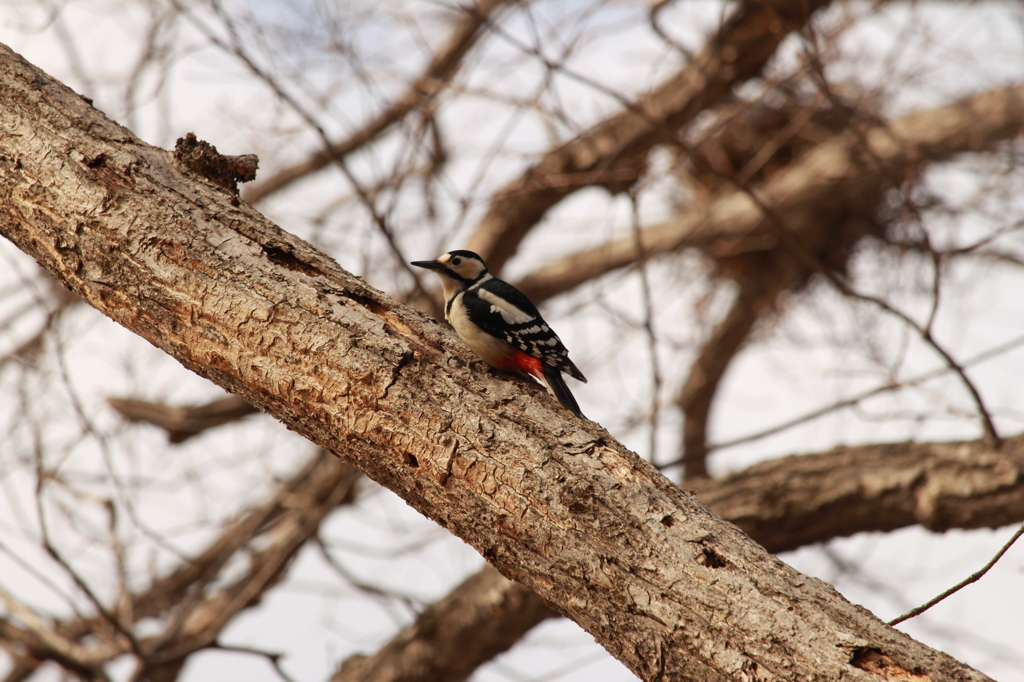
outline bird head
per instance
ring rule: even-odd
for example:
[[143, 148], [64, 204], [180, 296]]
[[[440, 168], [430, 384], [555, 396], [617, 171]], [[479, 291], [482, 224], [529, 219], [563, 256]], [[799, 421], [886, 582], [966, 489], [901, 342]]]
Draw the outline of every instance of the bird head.
[[487, 275], [487, 268], [481, 257], [475, 253], [465, 250], [455, 250], [444, 254], [435, 260], [410, 262], [412, 265], [434, 271], [441, 279], [446, 296], [475, 282]]

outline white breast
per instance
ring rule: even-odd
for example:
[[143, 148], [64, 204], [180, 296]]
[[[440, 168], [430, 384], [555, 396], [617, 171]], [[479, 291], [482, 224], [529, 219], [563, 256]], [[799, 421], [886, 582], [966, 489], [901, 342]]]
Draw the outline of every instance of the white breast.
[[509, 346], [506, 342], [483, 331], [469, 320], [461, 303], [462, 294], [460, 292], [450, 308], [447, 319], [463, 341], [482, 359], [492, 364], [507, 353]]

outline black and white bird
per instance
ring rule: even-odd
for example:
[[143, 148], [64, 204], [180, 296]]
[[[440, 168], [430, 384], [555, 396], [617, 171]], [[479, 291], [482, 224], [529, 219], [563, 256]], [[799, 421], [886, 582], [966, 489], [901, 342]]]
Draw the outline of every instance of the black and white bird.
[[491, 275], [481, 257], [468, 250], [454, 250], [432, 261], [415, 261], [412, 265], [434, 271], [441, 279], [445, 300], [445, 317], [464, 342], [482, 359], [496, 368], [527, 373], [539, 379], [562, 405], [578, 416], [583, 416], [577, 403], [562, 377], [563, 372], [585, 383], [587, 379], [569, 358], [567, 349], [525, 294], [506, 282]]

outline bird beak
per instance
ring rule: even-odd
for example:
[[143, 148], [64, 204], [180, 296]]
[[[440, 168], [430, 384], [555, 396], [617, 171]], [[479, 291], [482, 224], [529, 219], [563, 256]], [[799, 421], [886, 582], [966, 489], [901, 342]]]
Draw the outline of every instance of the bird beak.
[[436, 270], [441, 269], [445, 266], [443, 264], [435, 260], [429, 261], [416, 261], [409, 263], [412, 265], [417, 267], [424, 268], [430, 270]]

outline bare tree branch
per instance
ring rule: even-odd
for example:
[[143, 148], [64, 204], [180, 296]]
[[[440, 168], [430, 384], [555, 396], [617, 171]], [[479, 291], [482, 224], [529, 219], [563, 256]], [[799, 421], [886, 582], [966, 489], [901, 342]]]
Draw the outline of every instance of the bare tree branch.
[[644, 157], [658, 143], [676, 144], [674, 132], [692, 120], [700, 112], [721, 101], [738, 84], [758, 76], [779, 45], [792, 31], [799, 30], [814, 12], [828, 4], [827, 0], [809, 0], [800, 4], [752, 1], [739, 3], [704, 50], [690, 63], [652, 92], [638, 98], [636, 106], [591, 128], [572, 141], [551, 151], [519, 177], [495, 195], [488, 212], [469, 241], [468, 247], [484, 256], [490, 268], [497, 272], [516, 251], [523, 238], [550, 208], [575, 191], [588, 187], [601, 186], [617, 192], [636, 181], [645, 166]]
[[1009, 437], [1001, 450], [994, 450], [982, 441], [942, 443], [899, 443], [837, 448], [823, 453], [775, 459], [722, 478], [695, 482], [696, 492], [704, 503], [751, 535], [769, 550], [776, 553], [861, 532], [885, 532], [917, 524], [939, 533], [954, 528], [998, 528], [1024, 518], [1024, 436]]
[[[1009, 438], [1001, 450], [990, 450], [982, 440], [959, 443], [899, 443], [834, 449], [826, 452], [775, 459], [722, 478], [687, 481], [711, 510], [741, 527], [768, 550], [777, 553], [862, 532], [878, 532], [919, 525], [940, 533], [953, 528], [998, 528], [1015, 522], [1024, 516], [1024, 436]], [[488, 567], [456, 588], [370, 658], [350, 659], [331, 682], [369, 682], [373, 680], [435, 679], [465, 679], [443, 666], [455, 652], [466, 652], [456, 669], [471, 663], [476, 667], [489, 659], [490, 648], [516, 641], [505, 636], [508, 632], [524, 633], [553, 614], [543, 608], [543, 601], [524, 586], [497, 578]], [[500, 608], [512, 603], [521, 605], [516, 610]], [[466, 634], [480, 632], [479, 639]]]
[[373, 140], [414, 111], [427, 110], [428, 104], [452, 82], [452, 77], [462, 64], [464, 58], [482, 34], [482, 29], [498, 10], [509, 4], [509, 0], [475, 0], [474, 5], [458, 7], [464, 14], [454, 27], [445, 44], [416, 81], [412, 83], [404, 94], [376, 117], [346, 139], [314, 152], [304, 161], [283, 169], [243, 191], [243, 198], [252, 203], [256, 203], [302, 178], [342, 159]]
[[267, 546], [251, 555], [245, 574], [185, 608], [175, 620], [177, 624], [161, 636], [146, 642], [147, 650], [136, 672], [137, 679], [148, 679], [152, 672], [163, 667], [179, 668], [190, 654], [200, 649], [215, 645], [222, 630], [238, 612], [257, 604], [268, 589], [279, 581], [294, 555], [316, 531], [323, 519], [348, 498], [361, 473], [322, 451], [314, 461], [313, 471], [302, 481], [305, 485], [289, 491], [291, 495], [278, 497], [279, 503], [285, 507], [271, 526], [260, 530]]
[[[864, 196], [876, 196], [878, 184], [890, 185], [892, 178], [907, 177], [926, 163], [948, 159], [960, 153], [985, 150], [998, 143], [1018, 136], [1024, 123], [1024, 85], [977, 94], [936, 109], [911, 114], [889, 124], [870, 127], [861, 135], [843, 134], [821, 145], [773, 177], [757, 193], [763, 203], [776, 213], [814, 252], [829, 235], [829, 227], [837, 222], [835, 216], [852, 207], [862, 210]], [[777, 239], [768, 228], [764, 214], [745, 190], [724, 191], [703, 210], [686, 213], [676, 219], [643, 229], [644, 252], [650, 257], [692, 247], [714, 248], [721, 253], [739, 253], [777, 246]], [[631, 265], [638, 255], [633, 236], [628, 235], [555, 261], [523, 278], [516, 285], [535, 301], [542, 301], [617, 269]], [[866, 139], [871, 146], [866, 150], [861, 141]]]
[[[1000, 527], [1024, 514], [1024, 438], [1008, 439], [1005, 451], [991, 451], [981, 442], [955, 443], [909, 443], [841, 449], [774, 460], [722, 479], [700, 482], [688, 475], [687, 482], [716, 513], [737, 524], [772, 552], [786, 551], [859, 532], [886, 531], [918, 524], [932, 529]], [[428, 608], [418, 619], [372, 656], [351, 658], [333, 679], [337, 682], [434, 678], [450, 680], [465, 679], [472, 671], [510, 647], [539, 622], [556, 615], [532, 591], [503, 579], [489, 567], [465, 581], [447, 597]], [[224, 538], [235, 538], [231, 545], [205, 555], [227, 557], [247, 534], [230, 528]], [[207, 566], [206, 574], [216, 575], [215, 566], [199, 556], [193, 566]], [[172, 415], [188, 408], [158, 406], [158, 415]], [[304, 470], [296, 480], [319, 479], [323, 474]], [[255, 514], [259, 526], [268, 523], [264, 512]], [[164, 596], [173, 605], [177, 589]], [[133, 608], [147, 601], [139, 596], [133, 600]]]
[[244, 417], [258, 412], [257, 408], [237, 396], [228, 396], [203, 405], [193, 406], [172, 406], [135, 399], [108, 398], [108, 403], [127, 420], [153, 424], [167, 430], [170, 443], [180, 443], [208, 429], [236, 421]]
[[[915, 524], [941, 531], [950, 528], [998, 527], [1014, 521], [1024, 509], [1024, 438], [1010, 439], [1004, 452], [988, 450], [982, 442], [917, 444], [909, 443], [851, 448], [779, 459], [718, 480], [698, 482], [688, 473], [687, 482], [715, 512], [738, 525], [774, 553], [861, 532], [886, 531]], [[339, 682], [415, 679], [466, 679], [471, 672], [511, 646], [542, 620], [557, 615], [528, 589], [506, 580], [488, 567], [453, 590], [449, 596], [428, 608], [417, 620], [372, 656], [350, 658], [332, 680]], [[174, 415], [188, 408], [158, 406], [158, 415]]]
[[1024, 523], [1020, 527], [986, 565], [965, 579], [936, 597], [898, 617], [889, 621], [889, 625], [894, 626], [909, 619], [917, 616], [969, 585], [981, 579], [1002, 557], [1024, 533]]
[[[238, 610], [257, 604], [262, 593], [278, 580], [295, 553], [314, 532], [324, 516], [339, 505], [352, 499], [352, 489], [361, 472], [342, 463], [327, 453], [319, 452], [265, 503], [251, 509], [221, 532], [220, 537], [194, 558], [184, 561], [177, 570], [153, 582], [147, 590], [129, 596], [132, 623], [158, 617], [167, 623], [162, 635], [141, 640], [143, 654], [136, 676], [160, 676], [172, 679], [191, 651], [213, 644], [220, 631]], [[57, 623], [23, 631], [9, 624], [0, 639], [19, 641], [26, 649], [21, 666], [36, 667], [46, 660], [54, 660], [70, 670], [88, 671], [88, 679], [102, 673], [101, 665], [128, 651], [125, 642], [101, 636], [104, 619], [88, 618]], [[244, 549], [258, 539], [266, 545], [250, 557], [247, 571], [230, 583], [207, 591], [208, 586], [218, 581], [221, 570]]]
[[448, 596], [429, 607], [408, 627], [372, 656], [356, 656], [346, 660], [339, 671], [331, 678], [331, 682], [412, 682], [431, 679], [458, 682], [467, 679], [480, 665], [509, 648], [538, 623], [557, 614], [529, 589], [508, 580], [488, 565], [454, 589]]

